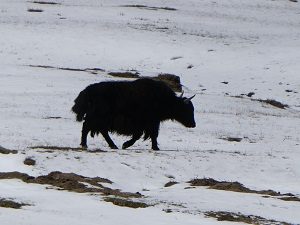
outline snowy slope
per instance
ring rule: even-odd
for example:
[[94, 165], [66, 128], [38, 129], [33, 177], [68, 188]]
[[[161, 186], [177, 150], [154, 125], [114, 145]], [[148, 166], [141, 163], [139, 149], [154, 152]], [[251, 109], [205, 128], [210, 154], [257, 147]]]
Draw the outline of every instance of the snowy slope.
[[[19, 150], [18, 154], [0, 155], [0, 172], [20, 171], [33, 176], [45, 175], [53, 171], [71, 172], [89, 177], [104, 177], [113, 181], [112, 187], [123, 191], [138, 192], [144, 195], [143, 201], [154, 206], [143, 209], [124, 208], [103, 201], [103, 196], [48, 189], [45, 185], [30, 184], [17, 180], [0, 179], [0, 197], [31, 204], [18, 210], [0, 207], [0, 224], [95, 224], [131, 224], [134, 217], [137, 224], [244, 224], [240, 222], [217, 221], [204, 215], [210, 211], [223, 211], [258, 216], [268, 220], [300, 225], [300, 203], [296, 201], [283, 201], [274, 197], [265, 198], [261, 195], [215, 190], [204, 187], [191, 188], [187, 182], [195, 178], [213, 178], [220, 181], [236, 181], [253, 190], [271, 190], [300, 197], [300, 74], [300, 4], [288, 0], [216, 1], [141, 1], [57, 0], [58, 5], [42, 4], [18, 0], [0, 0], [0, 145], [6, 148]], [[193, 101], [195, 108], [196, 129], [187, 129], [174, 122], [162, 123], [158, 141], [162, 152], [149, 151], [151, 142], [139, 140], [128, 150], [111, 151], [102, 137], [88, 139], [89, 150], [101, 149], [106, 151], [97, 153], [36, 149], [30, 147], [39, 146], [78, 147], [81, 127], [70, 110], [78, 93], [89, 84], [106, 80], [116, 80], [107, 72], [137, 70], [141, 75], [154, 76], [160, 73], [172, 73], [180, 76], [187, 96], [197, 94]], [[285, 110], [255, 100], [273, 99], [289, 105]], [[59, 70], [55, 68], [70, 68], [74, 69], [101, 68], [96, 74], [82, 71]], [[22, 161], [27, 157], [32, 157], [38, 163], [34, 166], [25, 166]], [[118, 147], [129, 138], [112, 135]], [[225, 139], [229, 137], [243, 138], [241, 142], [230, 142]], [[141, 5], [158, 8], [128, 7], [124, 5]], [[179, 182], [171, 187], [163, 187], [169, 181]], [[28, 9], [39, 9], [43, 12], [29, 12]], [[255, 92], [251, 98], [244, 95], [250, 92]], [[167, 10], [162, 7], [174, 8], [178, 10]], [[34, 66], [49, 66], [54, 68], [43, 68]]]

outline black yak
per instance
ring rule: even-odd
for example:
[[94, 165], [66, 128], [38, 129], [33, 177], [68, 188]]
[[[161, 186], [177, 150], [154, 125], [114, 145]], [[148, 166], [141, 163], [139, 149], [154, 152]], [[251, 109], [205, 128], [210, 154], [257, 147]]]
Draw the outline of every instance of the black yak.
[[76, 114], [77, 121], [84, 121], [82, 129], [81, 146], [87, 149], [87, 136], [90, 131], [92, 137], [101, 133], [112, 150], [118, 148], [109, 136], [109, 132], [115, 132], [118, 134], [131, 136], [131, 140], [126, 141], [121, 148], [125, 149], [131, 146], [144, 134], [144, 140], [151, 138], [153, 150], [159, 150], [157, 140], [159, 130], [160, 122], [168, 119], [177, 121], [187, 127], [195, 127], [196, 125], [194, 118], [194, 108], [191, 99], [195, 96], [188, 98], [181, 96], [177, 97], [174, 91], [161, 81], [156, 81], [146, 78], [142, 78], [134, 81], [123, 81], [103, 82], [92, 84], [85, 88], [74, 101], [75, 103], [71, 110]]

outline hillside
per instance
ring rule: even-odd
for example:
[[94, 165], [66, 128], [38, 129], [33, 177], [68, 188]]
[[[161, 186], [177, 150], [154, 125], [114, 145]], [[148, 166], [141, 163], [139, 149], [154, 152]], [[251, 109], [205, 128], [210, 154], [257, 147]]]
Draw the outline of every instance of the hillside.
[[[253, 0], [249, 1], [231, 0], [220, 1], [206, 0], [149, 1], [115, 0], [66, 0], [42, 1], [0, 0], [0, 159], [0, 225], [71, 224], [75, 225], [114, 224], [183, 224], [300, 224], [300, 74], [300, 2], [285, 0]], [[158, 140], [160, 151], [152, 151], [150, 140], [140, 140], [127, 150], [111, 150], [102, 137], [88, 138], [89, 150], [80, 149], [81, 124], [77, 122], [71, 108], [78, 93], [91, 83], [112, 80], [131, 80], [135, 79], [111, 76], [111, 72], [129, 72], [152, 77], [162, 73], [179, 75], [186, 96], [196, 95], [194, 100], [196, 128], [190, 129], [172, 121], [162, 123]], [[128, 137], [112, 134], [112, 138], [119, 148]]]

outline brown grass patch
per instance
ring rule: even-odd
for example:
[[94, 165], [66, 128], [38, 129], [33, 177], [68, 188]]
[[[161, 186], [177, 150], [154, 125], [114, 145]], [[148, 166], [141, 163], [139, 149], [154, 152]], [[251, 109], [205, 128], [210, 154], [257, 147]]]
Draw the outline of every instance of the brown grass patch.
[[27, 206], [29, 204], [19, 203], [12, 200], [8, 200], [6, 199], [0, 198], [0, 207], [8, 208], [19, 209], [23, 206]]
[[180, 81], [180, 77], [176, 75], [172, 74], [160, 74], [156, 77], [154, 77], [151, 79], [162, 81], [166, 83], [173, 91], [178, 92], [182, 92], [182, 86]]
[[176, 184], [178, 184], [178, 182], [172, 181], [169, 182], [164, 185], [164, 187], [170, 187]]
[[269, 220], [259, 216], [249, 215], [244, 215], [240, 213], [226, 212], [224, 211], [214, 212], [210, 211], [212, 212], [205, 212], [205, 214], [207, 217], [211, 217], [215, 218], [219, 221], [223, 221], [240, 222], [248, 224], [263, 225], [293, 225], [285, 222], [284, 222], [272, 220]]
[[33, 146], [29, 148], [34, 149], [40, 149], [49, 150], [45, 152], [51, 152], [49, 153], [56, 151], [75, 151], [79, 152], [94, 153], [99, 153], [108, 152], [100, 149], [98, 149], [91, 151], [87, 151], [87, 149], [83, 148], [76, 148], [64, 146]]
[[143, 5], [123, 5], [120, 7], [136, 8], [142, 9], [153, 10], [163, 10], [172, 11], [176, 11], [177, 9], [169, 7], [154, 7]]
[[212, 189], [237, 192], [247, 193], [251, 193], [265, 195], [278, 197], [278, 199], [288, 201], [300, 201], [300, 199], [296, 196], [290, 193], [282, 194], [278, 192], [271, 190], [265, 190], [259, 191], [250, 189], [246, 187], [242, 184], [238, 182], [217, 181], [211, 178], [205, 178], [201, 179], [194, 179], [188, 182], [189, 183], [193, 186], [206, 186]]
[[31, 179], [32, 181], [34, 178], [34, 177], [27, 175], [29, 174], [22, 173], [16, 171], [12, 172], [0, 172], [0, 180], [3, 179], [19, 179], [23, 181], [29, 183]]
[[105, 200], [104, 201], [113, 203], [115, 205], [123, 207], [138, 208], [145, 208], [151, 206], [147, 204], [146, 203], [133, 201], [125, 199], [117, 198], [107, 197], [103, 199]]
[[228, 142], [241, 142], [243, 138], [233, 137], [224, 137], [222, 138], [219, 139], [230, 141]]
[[288, 108], [288, 105], [286, 104], [284, 104], [280, 102], [273, 99], [268, 99], [264, 100], [260, 99], [251, 99], [252, 101], [256, 101], [264, 103], [269, 104], [277, 108], [284, 109]]
[[110, 75], [114, 77], [127, 78], [139, 78], [139, 73], [137, 72], [132, 73], [134, 72], [109, 72], [108, 75]]
[[27, 157], [24, 161], [23, 163], [26, 165], [33, 166], [36, 164], [36, 161], [33, 159], [29, 157]]
[[39, 9], [35, 9], [31, 8], [26, 11], [31, 12], [43, 12], [45, 10]]
[[7, 149], [1, 146], [0, 147], [0, 154], [16, 154], [19, 152], [17, 150], [13, 150]]
[[48, 1], [33, 1], [31, 2], [36, 4], [51, 5], [59, 5], [61, 4], [56, 2], [50, 1], [52, 2]]
[[[132, 71], [127, 71], [125, 72], [110, 72], [107, 74], [114, 77], [123, 78], [148, 78], [165, 82], [170, 88], [176, 92], [182, 92], [182, 85], [180, 81], [180, 77], [176, 75], [172, 74], [162, 73], [155, 77], [152, 77], [140, 76], [140, 73], [136, 71], [130, 72]], [[36, 68], [55, 69], [71, 71], [88, 72], [93, 74], [97, 74], [99, 71], [104, 72], [106, 71], [100, 68], [86, 68], [82, 69], [76, 68], [58, 67], [43, 65], [28, 65], [28, 66]], [[52, 119], [51, 116], [50, 118], [46, 118], [48, 119]]]
[[172, 74], [159, 74], [159, 75], [155, 77], [139, 76], [141, 75], [137, 72], [133, 73], [134, 72], [111, 72], [107, 74], [109, 75], [121, 78], [147, 78], [159, 81], [161, 81], [167, 84], [173, 91], [177, 92], [181, 92], [182, 90], [182, 86], [180, 81], [180, 77], [176, 75]]
[[110, 184], [113, 182], [105, 178], [95, 177], [91, 178], [75, 174], [76, 173], [63, 173], [58, 171], [54, 171], [46, 175], [35, 177], [30, 176], [24, 173], [16, 172], [0, 172], [0, 179], [19, 179], [23, 181], [23, 182], [36, 184], [51, 185], [58, 188], [60, 190], [65, 190], [73, 192], [82, 193], [99, 193], [103, 195], [113, 195], [118, 196], [124, 198], [138, 198], [143, 196], [139, 193], [122, 192], [121, 190], [117, 189], [113, 189], [106, 187], [101, 184], [105, 183]]
[[98, 72], [102, 72], [106, 71], [100, 68], [86, 68], [82, 69], [78, 68], [59, 67], [50, 66], [44, 65], [27, 65], [30, 67], [38, 68], [53, 69], [64, 70], [68, 71], [83, 72], [88, 72], [93, 74], [97, 74]]

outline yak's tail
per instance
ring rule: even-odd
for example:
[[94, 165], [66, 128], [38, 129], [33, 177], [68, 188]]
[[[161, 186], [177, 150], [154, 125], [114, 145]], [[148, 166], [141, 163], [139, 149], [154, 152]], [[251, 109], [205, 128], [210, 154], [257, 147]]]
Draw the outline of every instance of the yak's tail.
[[144, 138], [143, 136], [144, 141], [150, 138], [150, 133], [146, 131], [144, 131]]
[[88, 92], [86, 88], [85, 90], [81, 91], [77, 98], [74, 101], [75, 103], [73, 107], [72, 106], [72, 110], [76, 115], [76, 120], [79, 122], [83, 121], [84, 117], [87, 112], [89, 103]]

